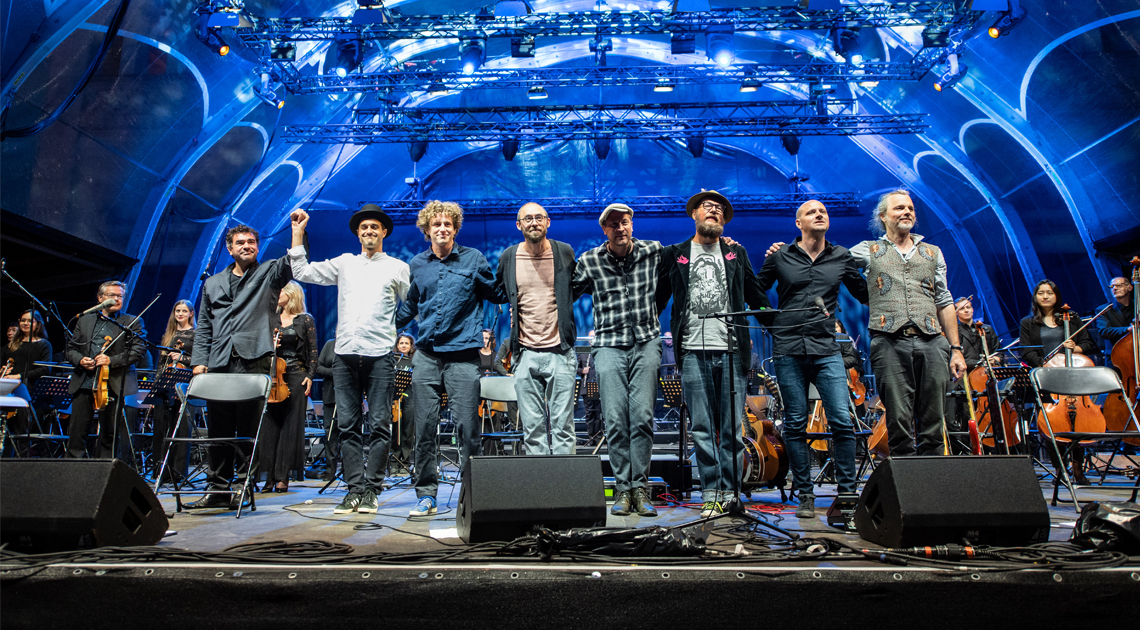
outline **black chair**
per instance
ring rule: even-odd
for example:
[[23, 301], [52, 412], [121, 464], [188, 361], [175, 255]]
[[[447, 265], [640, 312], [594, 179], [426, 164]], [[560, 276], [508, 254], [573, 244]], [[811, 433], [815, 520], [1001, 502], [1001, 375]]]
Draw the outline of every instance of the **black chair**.
[[[1067, 367], [1049, 367], [1037, 368], [1031, 371], [1030, 378], [1039, 406], [1042, 395], [1055, 394], [1061, 396], [1096, 396], [1101, 394], [1118, 392], [1124, 395], [1123, 386], [1118, 374], [1111, 368], [1102, 366], [1073, 368]], [[1120, 441], [1126, 438], [1140, 438], [1140, 424], [1134, 412], [1130, 410], [1133, 431], [1096, 433], [1069, 431], [1051, 431], [1046, 423], [1042, 425], [1042, 432], [1049, 437], [1060, 468], [1058, 476], [1054, 480], [1054, 487], [1052, 505], [1057, 505], [1059, 487], [1062, 482], [1069, 491], [1074, 505], [1079, 513], [1080, 507], [1074, 484], [1067, 471], [1074, 447], [1082, 442]], [[1140, 476], [1133, 485], [1102, 483], [1100, 487], [1132, 488], [1131, 501], [1135, 503], [1140, 486]], [[1063, 452], [1058, 444], [1058, 438], [1070, 441]]]
[[[236, 468], [242, 455], [239, 446], [243, 443], [249, 443], [251, 461], [240, 490], [229, 490], [210, 494], [226, 494], [239, 496], [236, 517], [240, 518], [245, 497], [250, 497], [250, 511], [257, 511], [253, 494], [250, 490], [251, 481], [257, 472], [253, 469], [252, 460], [256, 455], [256, 451], [271, 386], [270, 376], [261, 374], [215, 374], [207, 373], [194, 376], [188, 386], [179, 383], [175, 388], [181, 401], [181, 410], [171, 435], [167, 440], [162, 462], [155, 484], [155, 493], [159, 494], [172, 443], [181, 442], [192, 444], [224, 444], [234, 448]], [[257, 421], [257, 430], [253, 437], [232, 437], [228, 438], [208, 437], [177, 438], [178, 429], [190, 414], [190, 406], [201, 406], [208, 402], [225, 403], [236, 403], [260, 400], [260, 410]], [[161, 493], [175, 495], [177, 512], [182, 510], [181, 494], [201, 494], [203, 490], [182, 490], [185, 480], [175, 480], [173, 490], [165, 490]]]

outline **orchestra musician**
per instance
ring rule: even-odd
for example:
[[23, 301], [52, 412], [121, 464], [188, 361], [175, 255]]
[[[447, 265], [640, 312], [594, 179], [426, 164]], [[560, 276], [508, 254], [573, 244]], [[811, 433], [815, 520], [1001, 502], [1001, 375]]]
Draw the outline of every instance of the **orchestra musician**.
[[[167, 368], [188, 368], [193, 347], [195, 332], [195, 316], [192, 303], [187, 300], [179, 300], [175, 304], [169, 317], [160, 345], [177, 349], [173, 351], [160, 350], [159, 374]], [[165, 390], [158, 393], [151, 412], [153, 429], [152, 450], [156, 468], [167, 449], [167, 440], [171, 437], [189, 437], [189, 424], [179, 427], [177, 436], [171, 435], [173, 428], [168, 424], [172, 420], [177, 420], [177, 413], [170, 413], [178, 408], [178, 399], [170, 399], [171, 392]], [[188, 444], [171, 442], [171, 451], [167, 463], [164, 482], [171, 481], [176, 477], [185, 475], [188, 469]]]
[[[1032, 368], [1042, 367], [1046, 358], [1055, 350], [1062, 351], [1066, 348], [1077, 354], [1091, 354], [1096, 351], [1095, 344], [1087, 329], [1076, 332], [1080, 324], [1071, 328], [1071, 333], [1075, 332], [1071, 339], [1065, 340], [1063, 323], [1060, 317], [1061, 307], [1064, 303], [1059, 287], [1052, 281], [1044, 278], [1035, 285], [1032, 300], [1032, 313], [1020, 321], [1020, 341], [1022, 361]], [[1072, 448], [1071, 453], [1075, 482], [1083, 485], [1089, 483], [1084, 474], [1084, 447], [1078, 444]], [[1054, 461], [1054, 465], [1059, 467], [1059, 462]], [[1050, 449], [1051, 457], [1055, 456]]]
[[[955, 311], [958, 321], [959, 337], [967, 367], [967, 378], [969, 372], [983, 363], [983, 347], [982, 340], [975, 327], [974, 310], [971, 297], [964, 297], [955, 300]], [[956, 379], [951, 382], [948, 392], [954, 394], [946, 409], [946, 422], [950, 431], [958, 432], [965, 431], [969, 412], [967, 405], [964, 379]], [[999, 339], [992, 327], [983, 323], [986, 345], [992, 350], [999, 348]], [[952, 444], [952, 449], [962, 454], [969, 453], [969, 448], [964, 443], [957, 441]], [[999, 366], [1002, 364], [1001, 355], [994, 353], [989, 356], [989, 365]]]
[[[11, 362], [6, 378], [22, 381], [23, 389], [18, 389], [13, 393], [29, 399], [38, 378], [46, 374], [50, 368], [43, 366], [35, 366], [36, 362], [51, 362], [52, 347], [46, 336], [43, 319], [37, 311], [29, 310], [22, 313], [16, 324], [16, 331], [9, 339], [0, 352], [0, 365], [6, 366]], [[31, 413], [31, 408], [17, 408], [14, 415], [8, 420], [8, 433], [18, 435], [29, 433]], [[22, 457], [27, 452], [18, 452]]]
[[[69, 386], [69, 393], [72, 397], [72, 411], [68, 432], [67, 457], [82, 458], [86, 452], [86, 439], [96, 411], [100, 411], [99, 436], [93, 456], [103, 458], [113, 457], [114, 433], [125, 424], [123, 397], [138, 394], [135, 366], [145, 351], [145, 331], [142, 320], [121, 312], [127, 296], [127, 285], [117, 280], [101, 283], [97, 291], [97, 301], [102, 302], [112, 300], [111, 305], [103, 307], [100, 313], [92, 313], [79, 317], [66, 349], [67, 360], [75, 367]], [[96, 377], [100, 366], [109, 366], [107, 382], [108, 401], [102, 411], [96, 408], [94, 390], [100, 387]], [[114, 342], [103, 350], [108, 336]], [[130, 329], [134, 334], [123, 333], [121, 326]]]
[[1097, 310], [1098, 312], [1112, 305], [1097, 320], [1096, 324], [1099, 335], [1109, 345], [1107, 354], [1111, 354], [1112, 345], [1129, 333], [1134, 318], [1133, 293], [1133, 287], [1127, 278], [1116, 277], [1111, 280], [1109, 287], [1114, 299], [1110, 303], [1101, 305]]
[[[398, 475], [408, 474], [413, 464], [414, 458], [415, 430], [415, 402], [408, 387], [398, 397], [398, 402], [400, 413], [400, 419], [397, 430], [392, 432], [391, 445], [391, 451], [396, 461], [389, 473]], [[397, 358], [395, 367], [397, 371], [412, 371], [413, 360], [416, 350], [415, 339], [410, 334], [404, 333], [397, 336], [396, 347]]]
[[304, 428], [307, 405], [317, 364], [316, 327], [314, 318], [306, 312], [303, 288], [295, 281], [290, 281], [280, 292], [278, 303], [279, 310], [277, 330], [280, 336], [276, 356], [287, 364], [284, 379], [289, 391], [288, 397], [282, 401], [269, 403], [258, 442], [258, 468], [266, 473], [265, 492], [287, 492], [291, 475], [295, 480], [303, 480], [304, 456]]

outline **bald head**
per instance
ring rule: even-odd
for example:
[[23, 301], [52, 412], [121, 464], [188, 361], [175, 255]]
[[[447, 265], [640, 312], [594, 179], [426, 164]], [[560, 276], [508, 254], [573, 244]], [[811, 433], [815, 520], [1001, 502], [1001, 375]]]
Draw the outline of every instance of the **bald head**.
[[809, 207], [813, 207], [817, 206], [821, 207], [825, 209], [825, 206], [820, 201], [812, 199], [805, 202], [797, 209], [796, 216], [797, 220], [801, 218], [803, 214]]
[[813, 237], [822, 238], [829, 228], [829, 216], [825, 205], [817, 200], [809, 200], [797, 208], [795, 226], [800, 229], [803, 238]]
[[545, 208], [536, 202], [528, 202], [521, 207], [517, 214], [516, 220], [521, 221], [525, 216], [537, 214], [545, 215], [547, 214]]

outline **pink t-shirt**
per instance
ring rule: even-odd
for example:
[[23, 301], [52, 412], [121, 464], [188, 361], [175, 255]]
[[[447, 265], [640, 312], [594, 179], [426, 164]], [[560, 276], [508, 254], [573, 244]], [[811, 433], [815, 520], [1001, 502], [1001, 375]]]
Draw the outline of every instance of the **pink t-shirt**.
[[559, 346], [561, 342], [554, 286], [554, 261], [552, 247], [547, 243], [546, 250], [539, 256], [533, 257], [522, 244], [516, 249], [516, 279], [518, 290], [519, 339], [521, 346], [529, 348], [547, 348]]

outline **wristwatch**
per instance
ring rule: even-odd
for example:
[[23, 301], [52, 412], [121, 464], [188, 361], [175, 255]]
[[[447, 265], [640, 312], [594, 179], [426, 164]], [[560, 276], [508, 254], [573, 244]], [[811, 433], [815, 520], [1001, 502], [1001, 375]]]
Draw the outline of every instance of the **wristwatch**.
[[955, 350], [964, 351], [962, 346], [960, 345], [950, 345], [950, 349]]

